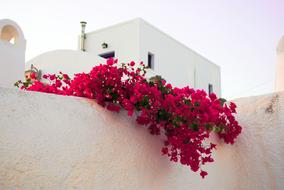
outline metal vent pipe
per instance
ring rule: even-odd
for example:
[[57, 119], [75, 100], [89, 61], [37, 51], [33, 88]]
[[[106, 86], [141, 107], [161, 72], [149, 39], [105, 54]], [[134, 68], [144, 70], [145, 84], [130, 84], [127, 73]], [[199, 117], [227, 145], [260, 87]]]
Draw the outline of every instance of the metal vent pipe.
[[81, 51], [86, 51], [85, 47], [86, 35], [85, 30], [87, 22], [83, 21], [80, 22], [81, 26], [81, 30], [80, 41], [79, 47]]

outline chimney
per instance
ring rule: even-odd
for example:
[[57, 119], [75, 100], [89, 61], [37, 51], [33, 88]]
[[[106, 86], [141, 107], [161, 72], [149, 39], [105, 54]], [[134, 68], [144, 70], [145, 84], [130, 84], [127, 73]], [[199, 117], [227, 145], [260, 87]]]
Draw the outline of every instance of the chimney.
[[85, 30], [87, 22], [83, 21], [80, 22], [81, 26], [81, 30], [80, 41], [79, 47], [81, 51], [86, 51], [85, 46], [86, 35]]

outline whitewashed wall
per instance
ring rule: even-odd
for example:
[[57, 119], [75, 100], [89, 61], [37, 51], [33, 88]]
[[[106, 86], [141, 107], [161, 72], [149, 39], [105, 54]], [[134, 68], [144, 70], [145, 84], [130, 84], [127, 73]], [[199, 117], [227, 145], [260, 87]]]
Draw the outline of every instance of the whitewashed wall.
[[[93, 32], [87, 33], [85, 46], [86, 52], [93, 53], [94, 55], [98, 55], [106, 52], [115, 51], [115, 57], [119, 59], [120, 62], [140, 61], [139, 58], [139, 35], [138, 20], [133, 20], [135, 21], [131, 21], [98, 30]], [[102, 47], [103, 42], [108, 44], [108, 48], [104, 49]]]
[[175, 86], [181, 87], [189, 85], [192, 87], [195, 87], [195, 66], [194, 62], [195, 54], [179, 43], [165, 34], [150, 25], [141, 19], [139, 20], [140, 36], [139, 43], [140, 41], [140, 59], [144, 61], [147, 65], [148, 56], [148, 52], [154, 54], [154, 72], [161, 75]]
[[160, 150], [162, 143], [162, 139], [150, 135], [143, 127], [139, 126], [124, 113], [117, 114], [109, 111], [99, 106], [91, 100], [73, 97], [68, 97], [0, 88], [0, 189], [81, 189], [86, 190], [90, 189], [135, 190], [159, 190], [175, 189], [182, 190], [195, 189], [210, 190], [214, 189], [223, 190], [238, 190], [283, 189], [284, 183], [284, 166], [283, 162], [284, 152], [283, 130], [284, 122], [284, 94], [274, 94], [237, 100], [239, 114], [238, 119], [243, 127], [243, 132], [234, 146], [225, 144], [213, 137], [212, 140], [217, 141], [218, 148], [214, 156], [216, 161], [207, 167], [209, 174], [206, 179], [202, 180], [199, 175], [192, 172], [187, 168], [169, 162], [167, 158], [160, 155]]
[[140, 42], [140, 59], [147, 63], [148, 52], [154, 54], [154, 72], [160, 74], [167, 79], [176, 86], [181, 87], [188, 86], [188, 85], [195, 88], [204, 89], [208, 92], [208, 84], [212, 84], [215, 92], [219, 97], [221, 94], [220, 67], [216, 65], [187, 47], [148, 23], [142, 19], [138, 19], [140, 35], [139, 44]]
[[[0, 20], [0, 86], [4, 87], [8, 87], [12, 88], [17, 80], [24, 80], [25, 64], [25, 58], [26, 42], [22, 31], [20, 27], [13, 21], [8, 19]], [[9, 42], [14, 36], [14, 44]]]

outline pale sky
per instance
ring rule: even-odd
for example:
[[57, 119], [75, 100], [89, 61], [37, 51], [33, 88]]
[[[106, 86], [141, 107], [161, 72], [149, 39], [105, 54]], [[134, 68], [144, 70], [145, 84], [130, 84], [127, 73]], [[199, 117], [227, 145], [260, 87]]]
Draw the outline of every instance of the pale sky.
[[177, 0], [173, 1], [167, 0], [145, 0], [141, 1], [129, 0], [82, 0], [78, 1], [66, 0], [48, 0], [44, 1], [38, 0], [0, 0], [0, 19], [7, 18], [14, 20], [21, 26], [27, 41], [26, 61], [44, 52], [57, 49], [77, 49], [77, 37], [80, 32], [80, 20], [88, 21], [86, 32], [91, 31], [138, 17], [142, 18], [215, 63], [221, 67], [222, 87], [222, 97], [230, 99], [245, 96], [256, 95], [273, 92], [274, 88], [275, 68], [276, 59], [275, 54], [276, 45], [284, 33], [284, 0]]

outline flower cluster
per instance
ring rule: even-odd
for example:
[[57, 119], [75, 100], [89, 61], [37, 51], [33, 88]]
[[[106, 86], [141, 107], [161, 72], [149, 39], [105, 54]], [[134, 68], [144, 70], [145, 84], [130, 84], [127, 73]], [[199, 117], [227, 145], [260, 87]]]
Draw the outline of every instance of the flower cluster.
[[236, 113], [236, 105], [223, 99], [218, 99], [214, 93], [207, 95], [204, 90], [195, 90], [189, 87], [179, 88], [174, 88], [159, 76], [153, 77], [148, 80], [145, 78], [146, 69], [142, 62], [138, 66], [133, 62], [126, 64], [118, 64], [117, 60], [109, 59], [106, 64], [102, 64], [93, 68], [89, 73], [77, 73], [72, 80], [68, 75], [61, 73], [59, 75], [51, 74], [43, 76], [45, 82], [34, 79], [24, 83], [18, 82], [18, 86], [22, 89], [63, 95], [85, 97], [96, 100], [101, 105], [112, 111], [117, 112], [122, 108], [127, 111], [129, 116], [135, 115], [137, 123], [146, 126], [152, 135], [158, 135], [162, 134], [165, 138], [164, 145], [161, 150], [162, 154], [168, 156], [172, 162], [178, 162], [189, 167], [195, 172], [199, 171], [203, 179], [208, 173], [202, 170], [201, 166], [208, 162], [214, 162], [211, 156], [212, 150], [216, 148], [216, 143], [205, 144], [205, 140], [209, 138], [210, 132], [214, 132], [227, 143], [233, 144], [238, 135], [241, 133], [241, 127], [232, 115]]

